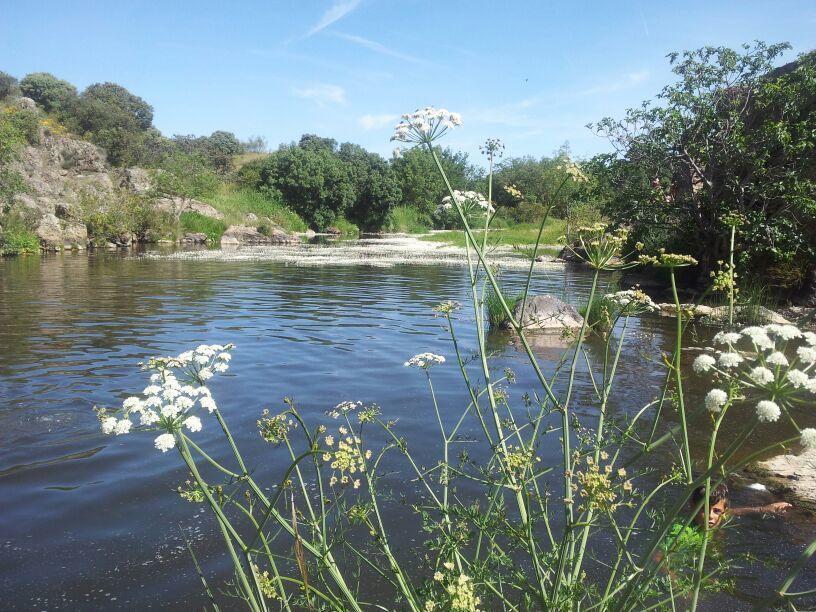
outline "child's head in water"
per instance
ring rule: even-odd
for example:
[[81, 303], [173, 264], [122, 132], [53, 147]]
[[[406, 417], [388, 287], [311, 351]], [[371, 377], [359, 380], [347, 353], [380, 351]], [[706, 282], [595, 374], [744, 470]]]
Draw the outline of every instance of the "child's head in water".
[[[709, 503], [709, 512], [707, 518], [705, 512], [705, 506], [704, 502], [695, 515], [694, 520], [695, 524], [704, 530], [707, 522], [708, 528], [712, 528], [718, 525], [728, 509], [729, 505], [728, 496], [729, 492], [726, 484], [722, 483], [710, 490]], [[703, 485], [694, 490], [690, 502], [691, 508], [694, 509], [703, 501], [707, 487]]]

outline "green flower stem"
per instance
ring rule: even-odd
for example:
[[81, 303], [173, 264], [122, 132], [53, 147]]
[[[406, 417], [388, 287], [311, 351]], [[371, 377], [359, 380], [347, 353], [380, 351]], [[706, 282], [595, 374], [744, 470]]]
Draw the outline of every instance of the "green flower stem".
[[[235, 570], [240, 582], [248, 603], [253, 611], [261, 611], [265, 609], [265, 605], [260, 605], [256, 598], [256, 592], [250, 584], [243, 566], [232, 543], [233, 538], [245, 555], [248, 549], [241, 538], [237, 533], [210, 492], [209, 487], [200, 474], [190, 453], [185, 434], [177, 434], [176, 437], [180, 454], [215, 515], [234, 565]], [[253, 570], [249, 566], [250, 573]]]
[[682, 382], [682, 370], [681, 366], [682, 354], [683, 314], [676, 285], [674, 267], [669, 268], [673, 296], [677, 315], [675, 357], [673, 366], [677, 395], [677, 400], [680, 417], [683, 438], [682, 457], [683, 466], [686, 472], [686, 478], [689, 483], [693, 481], [692, 466], [689, 442], [687, 418], [686, 417], [684, 396]]
[[[694, 589], [690, 608], [692, 611], [696, 610], [698, 603], [700, 589], [703, 577], [704, 564], [705, 560], [709, 533], [708, 519], [710, 511], [709, 504], [709, 497], [711, 493], [711, 479], [710, 476], [705, 479], [704, 516], [706, 517], [701, 548], [696, 567], [694, 579]], [[711, 435], [707, 460], [707, 470], [712, 467], [716, 445], [716, 441], [720, 426], [731, 403], [730, 401], [725, 404], [715, 420], [713, 431]]]
[[730, 237], [729, 260], [729, 327], [733, 327], [734, 315], [735, 292], [734, 261], [735, 236], [736, 230], [736, 225], [732, 223], [731, 228]]

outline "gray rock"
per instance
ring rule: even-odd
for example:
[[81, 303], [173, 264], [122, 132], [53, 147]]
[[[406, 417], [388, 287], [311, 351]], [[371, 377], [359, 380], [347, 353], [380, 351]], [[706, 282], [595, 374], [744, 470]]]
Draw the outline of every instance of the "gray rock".
[[200, 233], [186, 233], [179, 242], [184, 245], [194, 245], [205, 244], [208, 242], [208, 238], [206, 234], [198, 232]]
[[40, 243], [42, 249], [52, 251], [60, 250], [63, 245], [63, 231], [59, 219], [53, 214], [50, 213], [43, 216], [40, 220], [35, 231]]
[[18, 108], [26, 110], [37, 110], [36, 104], [34, 100], [30, 98], [26, 97], [21, 97], [15, 101], [18, 107]]
[[253, 213], [247, 213], [244, 219], [246, 224], [253, 224], [257, 223], [258, 219], [257, 215]]
[[251, 245], [291, 244], [298, 241], [296, 238], [277, 228], [272, 228], [266, 235], [261, 233], [255, 228], [244, 225], [232, 225], [223, 234], [221, 240], [221, 247], [227, 247]]
[[778, 488], [784, 491], [791, 491], [803, 504], [811, 509], [816, 509], [816, 449], [796, 455], [779, 455], [770, 459], [756, 463], [748, 470], [760, 475], [769, 480], [772, 488]]
[[153, 187], [153, 178], [150, 171], [140, 168], [134, 167], [124, 169], [121, 173], [119, 184], [120, 188], [126, 189], [140, 195], [149, 193]]
[[204, 216], [220, 220], [224, 220], [224, 215], [219, 211], [210, 205], [200, 201], [192, 199], [187, 199], [176, 197], [162, 197], [154, 200], [154, 206], [157, 210], [169, 213], [175, 215], [179, 215], [183, 212], [188, 211], [196, 212]]
[[[525, 301], [523, 318], [520, 322], [524, 329], [550, 331], [561, 331], [565, 329], [579, 329], [583, 324], [583, 318], [574, 306], [566, 303], [552, 295], [529, 296]], [[521, 315], [522, 305], [521, 301], [516, 304], [514, 311], [514, 317], [518, 320]]]
[[83, 250], [87, 248], [88, 242], [87, 228], [84, 224], [76, 222], [70, 222], [65, 225], [62, 235], [63, 248], [71, 250]]

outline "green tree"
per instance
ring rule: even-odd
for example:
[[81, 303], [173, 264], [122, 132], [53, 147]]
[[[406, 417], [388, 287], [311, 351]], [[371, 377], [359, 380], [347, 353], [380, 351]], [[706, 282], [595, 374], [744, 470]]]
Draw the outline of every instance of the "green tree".
[[106, 149], [109, 161], [116, 165], [127, 165], [139, 162], [143, 156], [141, 148], [145, 141], [144, 133], [152, 128], [153, 109], [149, 104], [123, 87], [114, 83], [97, 83], [86, 88], [73, 106], [70, 116], [67, 122], [72, 129]]
[[179, 151], [175, 151], [164, 159], [156, 176], [156, 188], [159, 192], [186, 200], [197, 199], [211, 195], [216, 191], [220, 183], [219, 179], [213, 172], [204, 156], [199, 153], [188, 154]]
[[17, 79], [11, 75], [0, 70], [0, 101], [13, 96], [19, 92], [19, 85]]
[[[402, 195], [402, 204], [416, 208], [424, 217], [431, 218], [442, 200], [447, 194], [447, 190], [431, 156], [419, 148], [413, 148], [403, 153], [400, 157], [393, 160], [392, 164]], [[467, 154], [439, 148], [437, 152], [443, 167], [454, 189], [468, 189], [476, 186], [479, 174], [475, 167], [469, 163]]]
[[75, 86], [46, 72], [37, 72], [26, 75], [20, 82], [19, 87], [23, 96], [31, 98], [45, 110], [49, 112], [64, 113], [69, 111], [71, 105], [76, 101], [77, 91]]
[[628, 111], [621, 121], [606, 117], [593, 128], [611, 140], [617, 154], [594, 160], [594, 166], [603, 180], [608, 200], [607, 213], [618, 223], [630, 226], [632, 239], [693, 255], [701, 261], [700, 271], [705, 279], [726, 253], [728, 231], [722, 221], [727, 214], [739, 213], [745, 221], [738, 234], [741, 263], [770, 282], [788, 286], [801, 284], [815, 260], [813, 221], [816, 210], [816, 186], [814, 174], [816, 126], [814, 54], [774, 71], [773, 63], [790, 45], [757, 42], [738, 51], [722, 47], [708, 47], [668, 56], [678, 80], [662, 89], [656, 105], [647, 103]]
[[401, 201], [402, 193], [395, 173], [386, 160], [377, 154], [368, 152], [361, 146], [350, 143], [343, 143], [339, 149], [339, 158], [349, 173], [354, 191], [354, 201], [346, 214], [348, 218], [363, 229], [378, 230], [385, 225], [390, 210]]

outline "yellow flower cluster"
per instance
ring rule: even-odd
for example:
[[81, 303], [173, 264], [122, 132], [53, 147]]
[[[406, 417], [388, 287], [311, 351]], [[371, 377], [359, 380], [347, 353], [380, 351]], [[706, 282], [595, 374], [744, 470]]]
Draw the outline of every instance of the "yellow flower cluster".
[[652, 265], [658, 267], [674, 268], [692, 266], [697, 265], [697, 260], [690, 255], [665, 253], [665, 249], [661, 249], [656, 256], [646, 255], [641, 255], [638, 260], [641, 265]]
[[616, 489], [615, 478], [624, 480], [621, 488], [627, 492], [632, 490], [631, 482], [626, 480], [626, 472], [624, 468], [620, 468], [615, 472], [612, 466], [608, 464], [602, 468], [592, 457], [587, 457], [585, 469], [576, 474], [578, 482], [572, 485], [574, 492], [579, 493], [584, 500], [587, 508], [606, 513], [614, 512], [623, 502], [619, 498]]
[[289, 418], [285, 412], [268, 418], [269, 410], [264, 410], [262, 418], [257, 421], [257, 423], [261, 437], [270, 443], [277, 444], [284, 440], [288, 432], [297, 425]]
[[[360, 488], [360, 479], [352, 479], [350, 475], [354, 475], [358, 472], [362, 473], [366, 471], [366, 460], [371, 458], [372, 454], [371, 450], [367, 450], [363, 453], [359, 446], [362, 440], [358, 437], [350, 435], [346, 427], [340, 427], [339, 432], [342, 437], [338, 438], [335, 450], [327, 450], [322, 455], [323, 460], [330, 463], [331, 468], [338, 471], [340, 475], [339, 479], [334, 474], [330, 479], [330, 485], [333, 486], [339, 481], [342, 485], [353, 484], [354, 488]], [[335, 440], [333, 436], [329, 435], [324, 438], [327, 447], [333, 449], [335, 445]]]
[[712, 279], [712, 287], [714, 291], [729, 292], [733, 289], [735, 295], [740, 291], [736, 286], [736, 281], [737, 275], [734, 266], [729, 263], [725, 263], [722, 260], [718, 261], [719, 270], [709, 272]]
[[256, 578], [262, 594], [268, 599], [274, 600], [279, 598], [278, 593], [273, 583], [273, 577], [266, 571], [261, 572], [259, 567], [255, 564], [252, 564], [252, 569]]
[[[476, 594], [472, 579], [464, 573], [455, 576], [450, 573], [444, 573], [438, 570], [434, 575], [434, 580], [443, 584], [449, 599], [449, 604], [443, 608], [455, 612], [479, 612], [479, 607], [481, 600]], [[428, 611], [437, 610], [438, 604], [433, 601], [425, 601], [424, 609]], [[452, 572], [455, 566], [451, 561], [443, 564], [447, 572]]]

